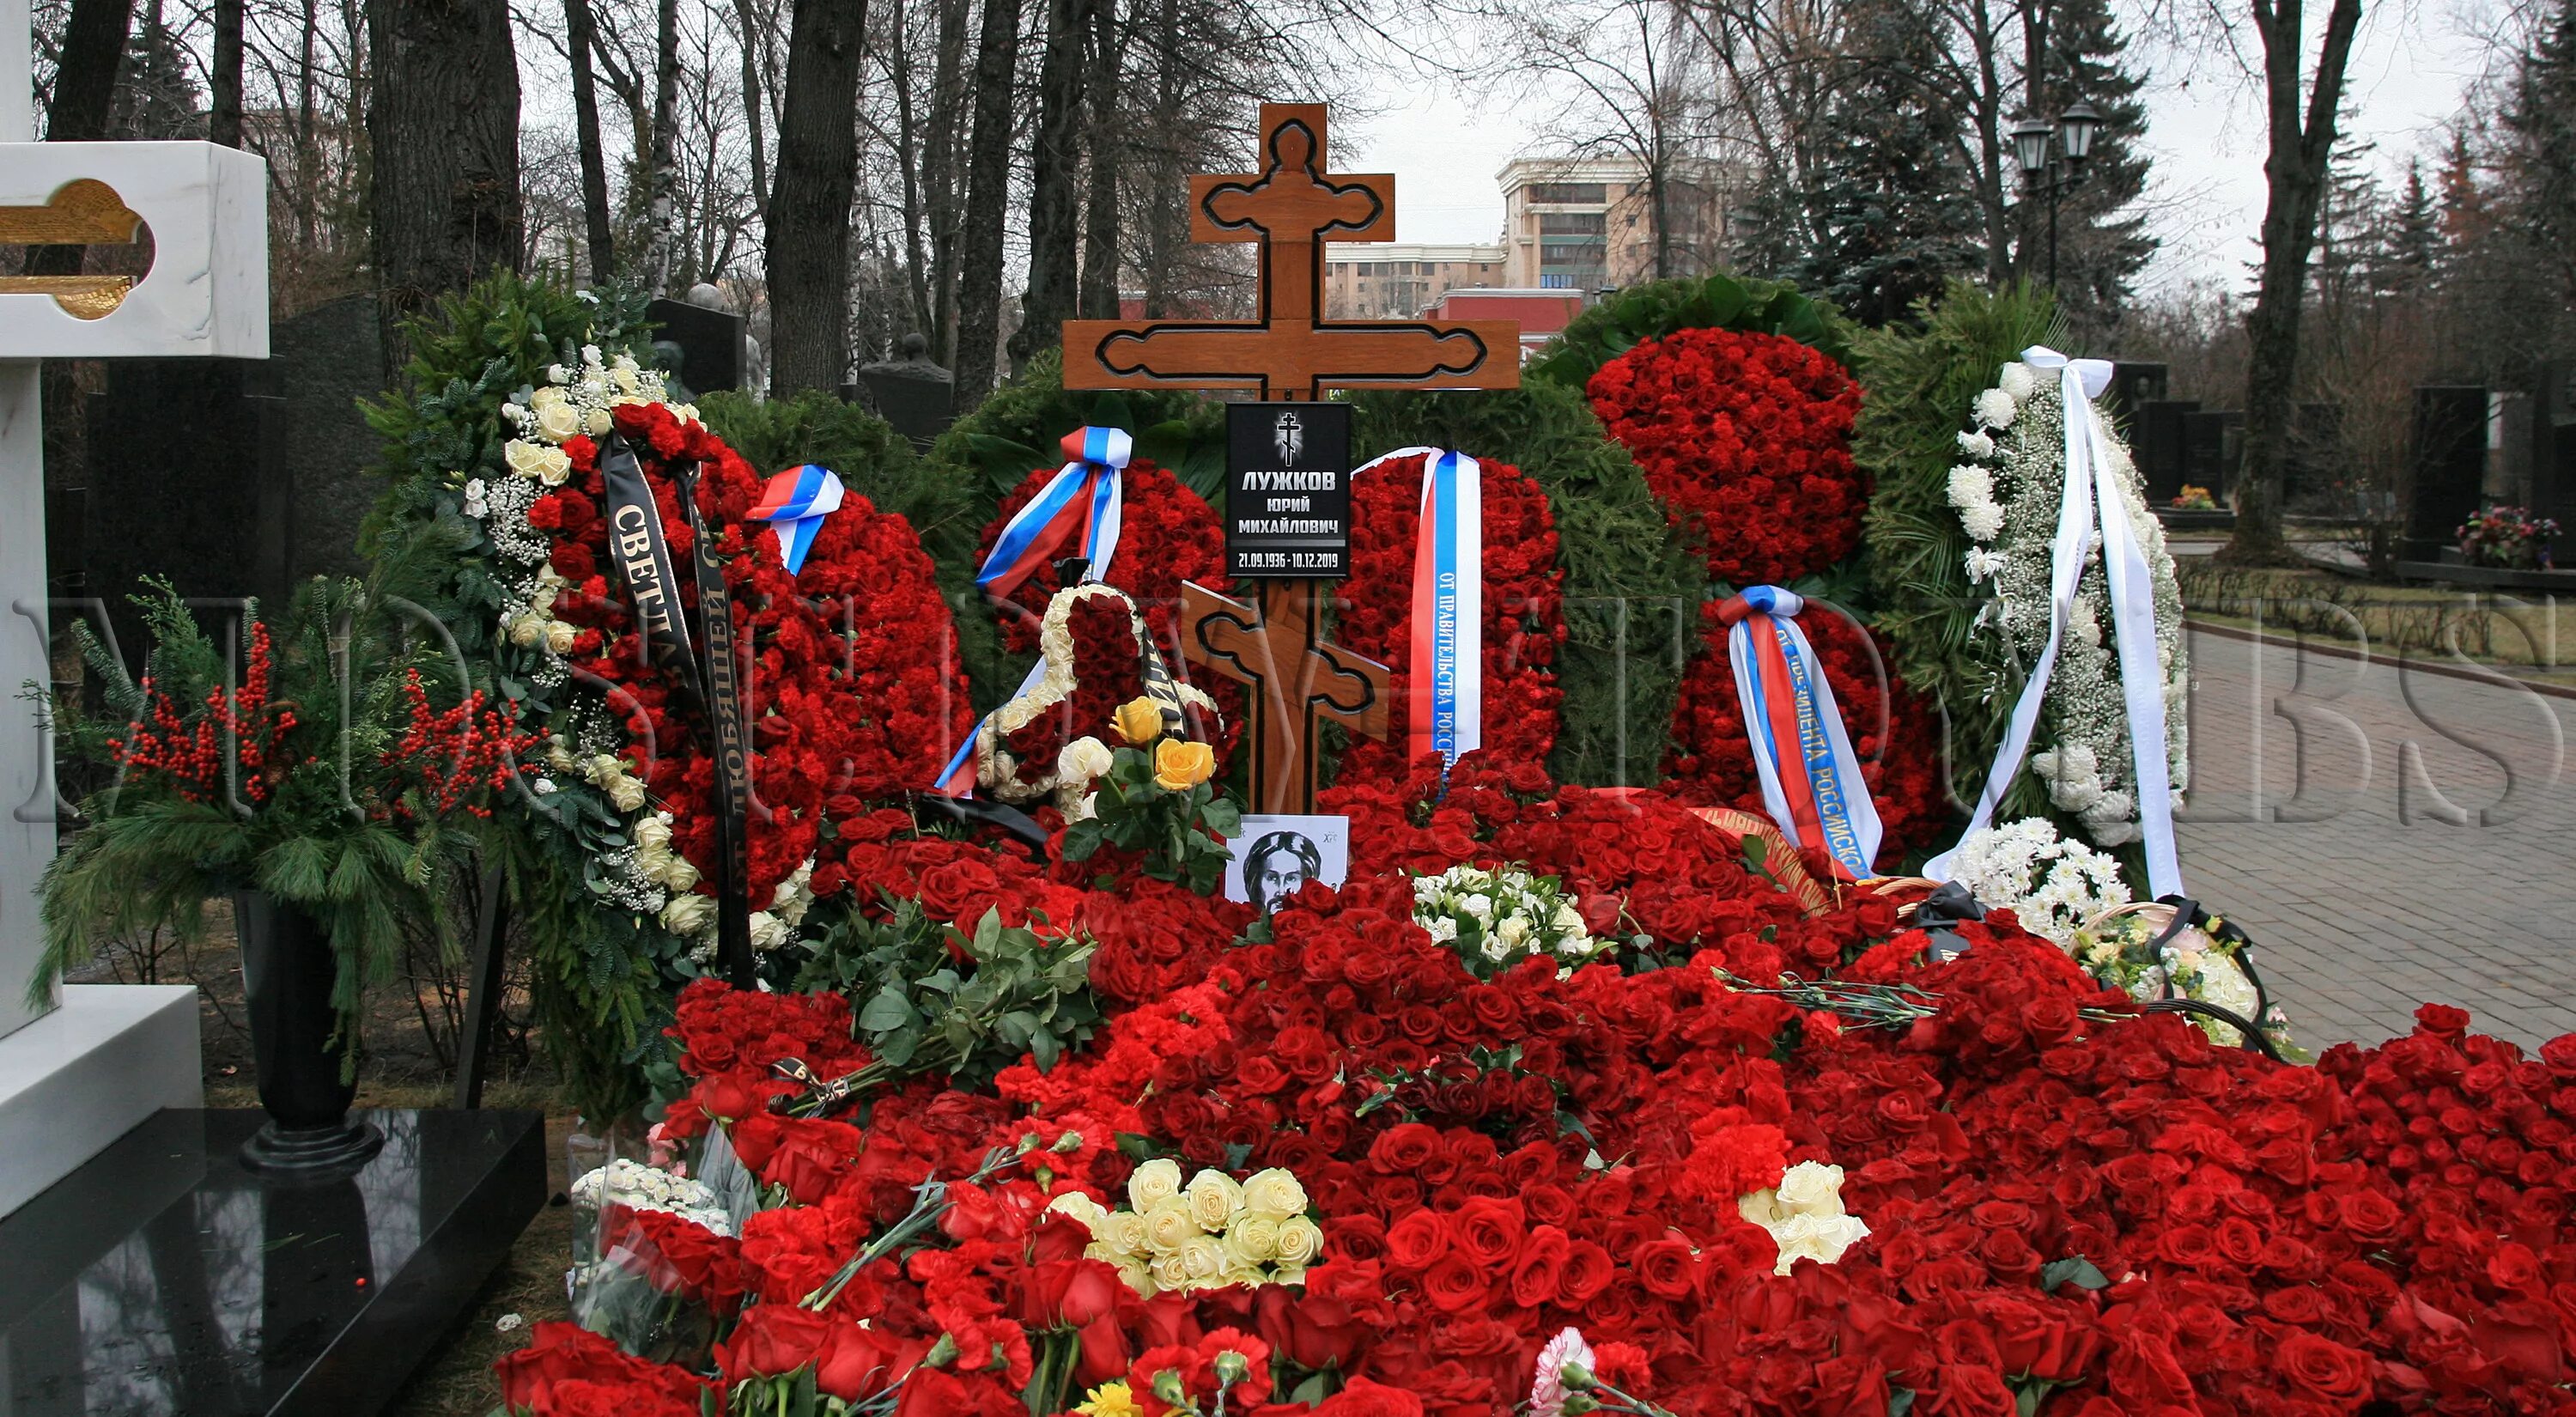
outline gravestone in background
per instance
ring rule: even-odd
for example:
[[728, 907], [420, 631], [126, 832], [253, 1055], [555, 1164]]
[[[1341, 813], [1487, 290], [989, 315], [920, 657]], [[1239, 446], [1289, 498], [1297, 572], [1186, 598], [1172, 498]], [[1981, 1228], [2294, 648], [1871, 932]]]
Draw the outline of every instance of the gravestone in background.
[[954, 382], [951, 372], [927, 358], [927, 340], [917, 332], [903, 336], [900, 359], [870, 363], [860, 370], [858, 386], [879, 415], [899, 433], [924, 449], [954, 421]]
[[2181, 481], [2207, 489], [2223, 506], [2236, 482], [2236, 474], [2242, 455], [2244, 413], [2234, 410], [2207, 411], [2200, 410], [2183, 413], [2181, 420], [2183, 471]]
[[2529, 498], [2534, 513], [2555, 519], [2563, 530], [2552, 548], [2556, 565], [2576, 564], [2570, 553], [2576, 550], [2576, 363], [2557, 362], [2540, 365], [2535, 378], [2530, 425]]
[[122, 658], [138, 668], [147, 649], [131, 598], [146, 572], [168, 577], [183, 595], [220, 599], [249, 596], [280, 604], [297, 582], [315, 575], [361, 575], [357, 529], [383, 487], [367, 470], [379, 446], [356, 401], [377, 395], [379, 324], [373, 296], [347, 297], [273, 326], [270, 361], [142, 360], [111, 365], [106, 388], [88, 402], [90, 469], [79, 522], [84, 593], [104, 601]]
[[2199, 400], [2158, 399], [2142, 403], [2130, 420], [2128, 429], [2133, 457], [2141, 475], [2149, 505], [2169, 505], [2185, 481], [2184, 419], [2201, 408]]
[[2106, 394], [2117, 418], [2131, 422], [2146, 404], [2165, 400], [2169, 392], [2169, 370], [2166, 364], [2159, 362], [2118, 361], [2114, 363], [2112, 376]]
[[2430, 562], [2440, 560], [2442, 549], [2456, 546], [2456, 529], [2481, 506], [2487, 461], [2488, 390], [2483, 386], [2423, 386], [2415, 391], [2414, 437], [2404, 559]]
[[[686, 301], [657, 298], [648, 304], [647, 319], [656, 327], [653, 338], [657, 353], [663, 354], [665, 370], [676, 375], [690, 398], [719, 390], [743, 388], [745, 321], [740, 315]], [[676, 363], [670, 358], [673, 348], [677, 351]]]

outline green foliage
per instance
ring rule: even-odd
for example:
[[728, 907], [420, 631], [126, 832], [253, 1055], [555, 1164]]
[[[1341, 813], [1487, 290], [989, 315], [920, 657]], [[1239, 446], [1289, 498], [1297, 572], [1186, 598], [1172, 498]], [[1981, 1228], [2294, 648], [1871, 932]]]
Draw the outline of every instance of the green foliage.
[[989, 909], [971, 934], [929, 920], [917, 901], [891, 899], [892, 919], [880, 921], [853, 914], [834, 924], [794, 982], [797, 991], [836, 990], [852, 1001], [857, 1011], [855, 1035], [875, 1056], [861, 1085], [927, 1074], [947, 1074], [963, 1086], [984, 1087], [1004, 1068], [1031, 1054], [1042, 1071], [1091, 1037], [1103, 1015], [1088, 985], [1089, 941], [1043, 939], [1027, 927], [1004, 927]]
[[1563, 729], [1549, 766], [1559, 781], [1601, 786], [1652, 782], [1664, 755], [1686, 646], [1692, 642], [1706, 578], [1623, 448], [1605, 435], [1578, 385], [1532, 380], [1519, 389], [1484, 393], [1363, 392], [1352, 395], [1355, 446], [1364, 455], [1416, 444], [1449, 448], [1514, 464], [1546, 489], [1558, 529], [1568, 638], [1558, 654], [1557, 681], [1564, 692]]
[[[1855, 458], [1876, 480], [1864, 528], [1877, 626], [1891, 643], [1893, 667], [1909, 686], [1941, 704], [1948, 722], [1948, 771], [1959, 800], [1973, 802], [2000, 741], [2012, 701], [1986, 698], [1985, 685], [1971, 677], [1983, 657], [1970, 653], [1969, 640], [1980, 598], [1966, 577], [1963, 557], [1972, 544], [1947, 498], [1949, 470], [1959, 459], [1957, 436], [1968, 429], [1968, 409], [2001, 368], [2031, 345], [2051, 342], [2058, 324], [2050, 296], [2025, 284], [1994, 294], [1965, 282], [1953, 282], [1940, 304], [1922, 306], [1920, 332], [1892, 329], [1863, 336], [1872, 379], [1854, 437]], [[2040, 813], [2046, 805], [2036, 778], [2026, 775], [2003, 805], [1999, 822]]]
[[1145, 749], [1123, 745], [1114, 751], [1112, 768], [1096, 780], [1095, 815], [1066, 825], [1062, 856], [1070, 862], [1089, 860], [1103, 844], [1143, 854], [1146, 875], [1181, 884], [1205, 897], [1221, 885], [1230, 856], [1225, 841], [1240, 830], [1239, 807], [1219, 794], [1217, 784], [1205, 781], [1175, 793], [1156, 783], [1152, 755]]
[[1719, 272], [1706, 277], [1657, 281], [1626, 288], [1576, 317], [1540, 357], [1525, 368], [1525, 378], [1564, 384], [1580, 391], [1600, 367], [1637, 344], [1693, 327], [1774, 333], [1814, 347], [1857, 374], [1861, 361], [1856, 327], [1830, 304], [1782, 283], [1739, 278]]
[[998, 501], [1034, 468], [1055, 466], [1064, 461], [1057, 445], [1062, 436], [1084, 425], [1121, 428], [1133, 435], [1136, 456], [1156, 463], [1213, 504], [1221, 498], [1224, 469], [1224, 404], [1191, 391], [1068, 391], [1062, 387], [1060, 353], [1050, 350], [1038, 355], [1029, 365], [941, 435], [931, 450], [931, 460], [969, 476], [987, 521]]
[[[283, 618], [273, 622], [267, 704], [294, 718], [270, 744], [238, 664], [203, 629], [167, 582], [136, 598], [154, 638], [142, 684], [126, 678], [122, 664], [81, 624], [73, 640], [102, 684], [110, 717], [92, 718], [66, 708], [54, 723], [64, 761], [100, 769], [110, 783], [81, 802], [82, 823], [42, 878], [44, 947], [28, 996], [41, 1000], [55, 974], [84, 960], [101, 929], [169, 929], [185, 940], [202, 935], [205, 897], [254, 888], [310, 913], [326, 928], [340, 961], [332, 995], [352, 1063], [364, 990], [388, 979], [404, 947], [403, 917], [437, 915], [442, 897], [425, 887], [468, 846], [469, 836], [403, 800], [408, 775], [384, 759], [408, 718], [401, 687], [415, 660], [398, 642], [383, 603], [359, 582], [316, 579], [298, 587]], [[209, 793], [191, 776], [136, 762], [129, 726], [140, 719], [173, 739], [211, 730], [221, 779]], [[248, 722], [236, 731], [209, 701], [232, 703]], [[244, 762], [236, 744], [266, 748], [265, 757]]]

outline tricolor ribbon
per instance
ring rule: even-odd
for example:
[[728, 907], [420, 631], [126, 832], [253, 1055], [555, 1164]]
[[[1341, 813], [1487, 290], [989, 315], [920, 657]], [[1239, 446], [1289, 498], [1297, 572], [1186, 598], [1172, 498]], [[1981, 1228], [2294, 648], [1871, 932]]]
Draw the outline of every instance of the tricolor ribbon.
[[1445, 768], [1480, 747], [1483, 631], [1481, 465], [1463, 453], [1415, 446], [1374, 458], [1353, 473], [1353, 478], [1396, 459], [1424, 456], [1414, 575], [1408, 674], [1415, 707], [1409, 729], [1409, 757], [1438, 752]]
[[1758, 585], [1736, 595], [1720, 606], [1720, 620], [1729, 625], [1729, 648], [1741, 709], [1766, 807], [1772, 818], [1799, 847], [1822, 847], [1847, 879], [1870, 879], [1883, 830], [1822, 664], [1795, 619], [1806, 603], [1798, 595], [1776, 586]]
[[789, 575], [797, 574], [825, 517], [840, 507], [846, 493], [842, 482], [834, 472], [815, 464], [805, 464], [770, 477], [760, 500], [747, 514], [750, 519], [768, 521], [777, 536], [782, 562]]
[[[2098, 522], [2103, 566], [2112, 609], [2120, 678], [2132, 747], [2137, 799], [2151, 892], [2159, 898], [2183, 894], [2173, 830], [2163, 674], [2156, 644], [2151, 573], [2120, 487], [2110, 440], [2090, 399], [2107, 387], [2113, 370], [2109, 361], [2071, 359], [2053, 350], [2034, 345], [2021, 358], [2035, 370], [2058, 373], [2064, 409], [2065, 473], [2060, 518], [2053, 543], [2049, 635], [2035, 668], [2016, 702], [2003, 743], [1961, 841], [1986, 829], [2023, 764], [2052, 673]], [[1923, 868], [1930, 879], [1950, 880], [1957, 846]]]
[[[1125, 430], [1086, 426], [1064, 436], [1059, 443], [1068, 461], [1004, 526], [978, 573], [976, 582], [990, 600], [1006, 598], [1069, 543], [1086, 562], [1083, 581], [1105, 580], [1119, 540], [1123, 508], [1123, 470], [1132, 459], [1132, 437]], [[975, 748], [982, 726], [980, 722], [954, 752], [933, 787], [952, 798], [972, 795], [976, 775]], [[1038, 684], [1046, 665], [1042, 654], [1011, 698], [1022, 697]]]

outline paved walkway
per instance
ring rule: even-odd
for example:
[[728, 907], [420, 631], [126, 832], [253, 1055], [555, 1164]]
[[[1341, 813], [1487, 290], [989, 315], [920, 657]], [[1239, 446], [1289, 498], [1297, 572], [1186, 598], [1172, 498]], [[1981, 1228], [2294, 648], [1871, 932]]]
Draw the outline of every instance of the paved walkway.
[[2372, 1043], [2409, 1030], [2415, 1004], [2429, 999], [2469, 1008], [2479, 1029], [2530, 1046], [2576, 1029], [2576, 774], [2562, 725], [2576, 719], [2576, 700], [2544, 697], [2519, 686], [2470, 681], [2196, 632], [2191, 636], [2193, 785], [2180, 835], [2186, 884], [2211, 907], [2235, 916], [2258, 942], [2265, 980], [2302, 1043], [2317, 1050], [2342, 1039]]

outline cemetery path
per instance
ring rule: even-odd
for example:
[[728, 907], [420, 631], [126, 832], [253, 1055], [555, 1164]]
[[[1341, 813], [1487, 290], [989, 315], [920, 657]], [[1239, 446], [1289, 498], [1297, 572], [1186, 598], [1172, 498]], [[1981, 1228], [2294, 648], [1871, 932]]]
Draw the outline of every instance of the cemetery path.
[[2469, 1008], [2478, 1028], [2529, 1047], [2576, 1028], [2576, 765], [2567, 761], [2565, 728], [2576, 701], [2540, 695], [2513, 683], [2461, 679], [2198, 632], [2192, 633], [2192, 789], [2179, 837], [2186, 885], [2197, 898], [2239, 921], [2256, 941], [2265, 981], [2301, 1044], [2317, 1051], [2346, 1039], [2370, 1045], [2411, 1030], [2414, 1005], [2427, 999]]

